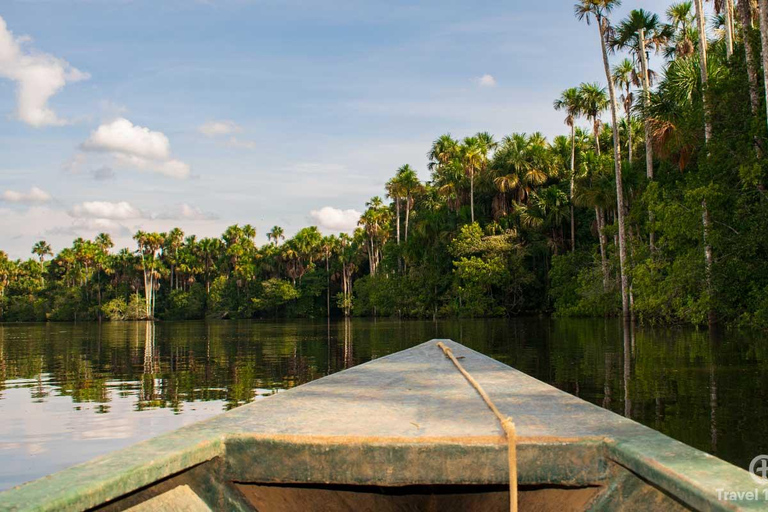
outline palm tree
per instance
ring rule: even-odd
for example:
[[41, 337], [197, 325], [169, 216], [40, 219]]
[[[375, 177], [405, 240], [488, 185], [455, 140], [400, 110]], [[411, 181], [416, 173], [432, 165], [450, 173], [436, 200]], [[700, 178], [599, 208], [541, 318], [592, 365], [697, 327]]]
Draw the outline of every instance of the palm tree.
[[[578, 19], [590, 23], [591, 19], [595, 20], [598, 26], [603, 64], [608, 86], [612, 119], [612, 126], [618, 127], [618, 110], [613, 79], [608, 58], [607, 35], [610, 30], [610, 23], [609, 16], [614, 7], [620, 4], [619, 0], [580, 0], [575, 6], [575, 13]], [[614, 164], [616, 179], [617, 205], [617, 214], [619, 237], [619, 246], [621, 277], [622, 303], [622, 310], [624, 318], [630, 318], [629, 291], [629, 282], [627, 270], [627, 253], [624, 214], [624, 202], [623, 193], [619, 130], [614, 128], [613, 132], [614, 146]]]
[[547, 181], [552, 164], [552, 155], [544, 138], [539, 132], [528, 136], [522, 133], [504, 137], [495, 155], [491, 166], [497, 176], [493, 181], [497, 188], [502, 194], [513, 193], [516, 201], [520, 203], [526, 203], [530, 195], [534, 192], [535, 188], [543, 184]]
[[164, 235], [160, 233], [149, 233], [139, 230], [133, 237], [138, 246], [138, 254], [141, 258], [141, 262], [144, 278], [145, 300], [145, 310], [146, 318], [151, 320], [154, 319], [155, 305], [155, 294], [156, 288], [160, 286], [157, 280], [159, 274], [157, 271], [157, 255], [164, 242]]
[[[183, 231], [177, 227], [171, 230], [166, 234], [164, 242], [163, 253], [164, 256], [168, 261], [170, 267], [169, 282], [169, 288], [170, 290], [174, 289], [174, 282], [175, 270], [178, 260], [178, 250], [183, 245], [184, 235]], [[178, 282], [176, 282], [176, 288], [178, 288]]]
[[31, 252], [39, 258], [42, 279], [44, 283], [45, 278], [43, 274], [44, 270], [44, 260], [46, 256], [52, 256], [53, 254], [51, 246], [46, 241], [42, 240], [34, 244]]
[[[708, 86], [707, 43], [705, 16], [703, 9], [703, 0], [695, 0], [697, 24], [699, 35], [699, 65], [701, 76], [701, 89], [704, 111], [704, 125], [705, 143], [709, 144], [712, 134], [711, 113], [709, 105], [707, 86]], [[706, 199], [702, 199], [702, 217], [705, 265], [705, 272], [707, 288], [711, 297], [712, 291], [712, 282], [711, 278], [713, 262], [713, 252], [709, 241], [710, 235], [711, 221]], [[761, 9], [761, 30], [763, 45], [763, 64], [768, 66], [768, 25], [763, 31], [763, 27], [766, 22], [764, 18], [768, 11], [768, 2], [764, 0], [759, 0]], [[714, 309], [709, 310], [709, 322], [711, 326], [715, 323], [715, 316]], [[768, 86], [768, 69], [764, 70], [765, 82]]]
[[[418, 178], [416, 171], [407, 164], [398, 169], [397, 180], [400, 186], [400, 189], [405, 199], [405, 221], [404, 230], [405, 240], [407, 243], [410, 223], [410, 212], [413, 207], [414, 195], [417, 191], [421, 189], [421, 183]], [[398, 221], [399, 224], [399, 216]]]
[[475, 175], [485, 164], [487, 154], [483, 153], [483, 147], [480, 140], [476, 137], [466, 137], [459, 147], [459, 159], [466, 174], [469, 178], [470, 182], [470, 200], [471, 222], [475, 223], [474, 200], [474, 189]]
[[748, 74], [751, 112], [753, 116], [757, 116], [760, 109], [759, 84], [758, 71], [755, 62], [755, 56], [758, 52], [754, 47], [752, 43], [752, 38], [749, 36], [752, 31], [752, 12], [751, 0], [738, 0], [738, 12], [740, 20], [742, 37], [744, 45], [746, 65]]
[[275, 225], [267, 235], [268, 240], [270, 240], [274, 246], [279, 245], [279, 241], [285, 239], [284, 232], [283, 228]]
[[400, 225], [401, 227], [400, 214], [401, 209], [400, 206], [400, 201], [404, 195], [403, 184], [401, 178], [401, 172], [410, 167], [406, 164], [398, 169], [396, 172], [396, 176], [391, 179], [386, 183], [385, 187], [387, 191], [387, 195], [391, 198], [395, 200], [396, 220], [396, 241], [397, 245], [400, 245], [401, 236]]
[[438, 171], [448, 165], [459, 153], [459, 145], [458, 141], [452, 138], [450, 134], [444, 134], [434, 141], [430, 150], [427, 155], [430, 161], [428, 166], [431, 171]]
[[[576, 118], [581, 115], [581, 102], [578, 88], [573, 87], [562, 92], [560, 97], [554, 103], [555, 110], [564, 110], [566, 113], [565, 124], [569, 127], [570, 131], [571, 152], [570, 157], [570, 198], [571, 238], [571, 249], [574, 253], [576, 244], [575, 237], [575, 220], [573, 200], [575, 187], [575, 149], [576, 145], [575, 136], [575, 128]], [[630, 161], [631, 159], [631, 147], [630, 149]]]
[[202, 238], [198, 245], [203, 260], [204, 272], [204, 276], [206, 284], [206, 293], [210, 294], [211, 274], [211, 270], [218, 259], [222, 248], [221, 240], [217, 238]]
[[720, 33], [724, 35], [725, 44], [726, 56], [726, 60], [729, 60], [733, 53], [734, 30], [733, 23], [733, 7], [732, 0], [713, 0], [715, 15], [714, 23]]
[[605, 211], [615, 208], [616, 196], [614, 192], [614, 185], [610, 170], [611, 160], [606, 156], [598, 156], [593, 152], [589, 151], [584, 153], [581, 159], [582, 170], [578, 184], [575, 200], [576, 205], [594, 208], [596, 221], [595, 225], [598, 236], [601, 259], [601, 265], [603, 277], [603, 289], [608, 291], [610, 278], [607, 251], [607, 238], [604, 230], [606, 226], [605, 221]]
[[[641, 66], [640, 81], [643, 88], [643, 103], [647, 106], [650, 93], [651, 72], [648, 65], [647, 54], [647, 47], [649, 43], [659, 49], [669, 40], [671, 34], [668, 28], [661, 23], [657, 15], [639, 8], [630, 12], [627, 18], [622, 21], [616, 31], [616, 37], [613, 42], [614, 47], [629, 50]], [[646, 134], [645, 138], [646, 154], [646, 174], [649, 179], [653, 179], [653, 156], [652, 147], [648, 133], [648, 127], [646, 122]]]
[[759, 8], [759, 24], [761, 37], [762, 59], [764, 78], [764, 85], [766, 89], [765, 93], [766, 107], [768, 112], [768, 0], [758, 0]]
[[[108, 267], [109, 259], [109, 250], [114, 247], [114, 243], [111, 237], [108, 233], [100, 233], [95, 237], [94, 241], [97, 251], [95, 260], [97, 279], [97, 285], [98, 303], [99, 309], [98, 314], [98, 318], [101, 319], [102, 292], [101, 285], [101, 272]], [[111, 271], [108, 270], [106, 272], [108, 276]]]
[[595, 83], [582, 83], [579, 87], [580, 109], [587, 119], [592, 125], [595, 144], [597, 153], [600, 154], [599, 136], [601, 124], [600, 118], [602, 114], [608, 107], [609, 100], [606, 95], [606, 90]]
[[331, 279], [330, 266], [330, 258], [333, 253], [337, 251], [339, 241], [334, 234], [322, 238], [321, 247], [322, 252], [325, 258], [326, 268], [327, 291], [326, 298], [327, 318], [330, 318], [330, 283]]
[[[637, 74], [633, 63], [629, 59], [625, 59], [613, 68], [614, 79], [618, 87], [624, 90], [620, 98], [625, 110], [625, 117], [626, 127], [630, 126], [632, 117], [631, 112], [632, 106], [634, 102], [634, 95], [632, 92], [632, 87], [637, 85]], [[628, 151], [628, 159], [631, 165], [633, 158], [632, 134], [631, 129], [627, 129]]]
[[665, 55], [668, 59], [675, 58], [686, 58], [692, 55], [695, 50], [692, 37], [696, 33], [691, 31], [694, 20], [693, 7], [693, 2], [689, 0], [673, 4], [667, 9], [666, 14], [672, 33], [670, 40], [673, 44], [668, 44]]

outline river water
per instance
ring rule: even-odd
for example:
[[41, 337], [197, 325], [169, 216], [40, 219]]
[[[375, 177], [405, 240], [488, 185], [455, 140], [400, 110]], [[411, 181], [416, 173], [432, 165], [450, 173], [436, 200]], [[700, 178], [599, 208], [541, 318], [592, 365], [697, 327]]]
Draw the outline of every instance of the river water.
[[0, 324], [0, 490], [5, 489], [309, 381], [435, 338], [451, 338], [579, 397], [640, 422], [688, 444], [746, 468], [755, 455], [768, 453], [768, 345], [762, 332], [704, 332], [688, 328], [668, 329], [636, 327], [625, 331], [617, 321], [522, 318], [511, 320], [400, 321], [392, 320], [359, 320], [326, 322], [294, 321], [279, 323], [241, 321], [158, 323]]

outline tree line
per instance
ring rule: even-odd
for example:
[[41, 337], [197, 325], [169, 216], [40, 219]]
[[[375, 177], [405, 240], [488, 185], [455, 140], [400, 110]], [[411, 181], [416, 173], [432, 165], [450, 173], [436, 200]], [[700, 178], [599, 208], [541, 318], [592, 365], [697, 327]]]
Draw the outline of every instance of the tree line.
[[[281, 227], [271, 228], [266, 245], [256, 246], [254, 226], [231, 225], [219, 238], [196, 239], [176, 228], [166, 233], [135, 233], [136, 249], [115, 251], [107, 233], [90, 240], [78, 239], [54, 256], [46, 241], [34, 245], [32, 259], [13, 261], [0, 254], [0, 314], [4, 320], [138, 319], [360, 316], [441, 317], [551, 313], [562, 316], [625, 316], [648, 322], [768, 326], [768, 227], [767, 166], [768, 0], [719, 1], [709, 11], [701, 0], [673, 4], [662, 16], [638, 8], [619, 21], [611, 17], [618, 0], [579, 0], [574, 16], [589, 25], [600, 41], [600, 55], [583, 56], [602, 59], [604, 76], [565, 89], [552, 106], [563, 114], [567, 132], [548, 141], [541, 133], [514, 133], [498, 139], [486, 132], [460, 137], [443, 134], [428, 149], [430, 179], [423, 183], [410, 164], [397, 169], [386, 185], [385, 196], [370, 199], [354, 233], [326, 237], [315, 227], [306, 227], [287, 240]], [[651, 53], [662, 66], [651, 70]]]

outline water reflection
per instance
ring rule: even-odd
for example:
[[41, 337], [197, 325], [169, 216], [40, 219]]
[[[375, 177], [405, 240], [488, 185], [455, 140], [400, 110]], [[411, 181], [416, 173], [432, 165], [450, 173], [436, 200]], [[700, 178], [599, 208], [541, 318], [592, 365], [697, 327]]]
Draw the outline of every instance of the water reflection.
[[529, 319], [484, 321], [403, 322], [348, 319], [344, 321], [275, 323], [231, 322], [0, 325], [0, 489], [237, 406], [436, 337], [451, 338], [598, 405], [641, 422], [682, 441], [746, 467], [754, 455], [768, 452], [768, 446], [760, 431], [768, 418], [768, 347], [757, 334], [640, 328], [611, 321]]

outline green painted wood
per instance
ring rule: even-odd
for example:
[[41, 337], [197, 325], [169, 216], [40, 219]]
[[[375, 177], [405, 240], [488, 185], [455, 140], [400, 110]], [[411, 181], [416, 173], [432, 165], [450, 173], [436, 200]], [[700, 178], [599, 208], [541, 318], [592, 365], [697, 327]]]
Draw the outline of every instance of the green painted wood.
[[[214, 457], [223, 458], [225, 479], [243, 482], [266, 481], [357, 483], [396, 485], [407, 483], [499, 483], [507, 480], [503, 434], [497, 421], [474, 390], [432, 341], [300, 386], [218, 416], [0, 494], [0, 510], [80, 510], [102, 504]], [[744, 492], [756, 487], [747, 472], [671, 439], [655, 431], [572, 396], [454, 342], [443, 340], [487, 391], [503, 414], [513, 417], [518, 430], [520, 459], [518, 469], [520, 481], [527, 484], [608, 483], [611, 464], [617, 464], [696, 510], [763, 510], [766, 502], [718, 502], [717, 488]]]

